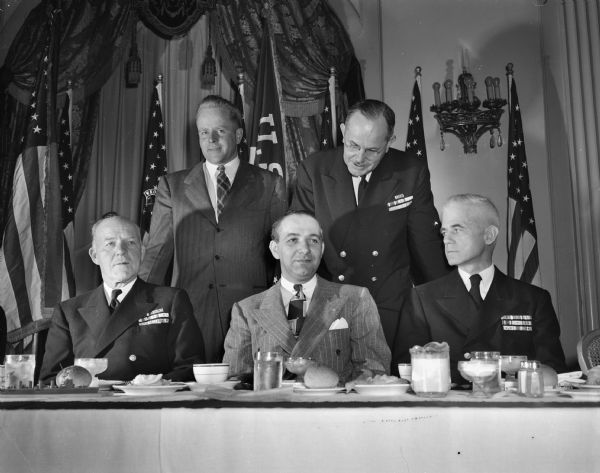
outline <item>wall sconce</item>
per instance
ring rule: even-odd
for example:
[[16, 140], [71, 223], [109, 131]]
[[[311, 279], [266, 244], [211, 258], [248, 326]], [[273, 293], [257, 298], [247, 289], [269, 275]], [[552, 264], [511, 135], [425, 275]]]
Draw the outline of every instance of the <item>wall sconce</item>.
[[487, 76], [485, 80], [487, 99], [483, 101], [484, 110], [480, 108], [481, 101], [475, 94], [476, 83], [471, 74], [465, 68], [458, 78], [457, 98], [453, 100], [453, 80], [447, 79], [444, 83], [444, 102], [441, 101], [440, 82], [433, 83], [435, 105], [430, 107], [439, 124], [441, 137], [440, 149], [445, 150], [444, 133], [451, 133], [458, 137], [463, 144], [465, 153], [477, 153], [477, 141], [485, 132], [490, 131], [490, 147], [494, 148], [496, 144], [500, 147], [503, 143], [500, 128], [499, 120], [504, 111], [503, 108], [508, 102], [500, 97], [500, 79]]

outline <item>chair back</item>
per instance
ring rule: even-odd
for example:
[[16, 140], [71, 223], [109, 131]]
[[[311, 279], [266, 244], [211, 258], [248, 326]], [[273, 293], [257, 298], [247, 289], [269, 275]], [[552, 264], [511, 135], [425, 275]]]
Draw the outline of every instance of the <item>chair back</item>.
[[600, 364], [600, 329], [596, 329], [585, 334], [578, 343], [577, 348], [578, 361], [581, 369], [584, 374], [587, 374], [589, 369]]

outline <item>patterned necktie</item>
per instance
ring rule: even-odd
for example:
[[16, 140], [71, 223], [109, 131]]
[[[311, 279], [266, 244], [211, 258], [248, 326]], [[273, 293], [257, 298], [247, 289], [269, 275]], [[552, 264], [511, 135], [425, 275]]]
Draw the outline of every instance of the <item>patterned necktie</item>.
[[470, 277], [471, 284], [471, 288], [469, 292], [477, 308], [480, 309], [483, 303], [483, 300], [481, 296], [480, 287], [480, 283], [482, 279], [479, 274], [475, 274]]
[[217, 215], [220, 216], [223, 210], [227, 196], [231, 186], [231, 184], [225, 172], [225, 166], [220, 164], [217, 168]]
[[368, 182], [365, 175], [363, 175], [358, 185], [357, 200], [359, 204], [363, 198], [367, 188]]
[[109, 308], [111, 313], [113, 313], [116, 308], [118, 307], [119, 303], [118, 299], [116, 298], [122, 293], [122, 289], [113, 289], [111, 293], [111, 300], [109, 304]]
[[290, 301], [288, 311], [288, 320], [291, 329], [295, 336], [298, 337], [302, 328], [304, 321], [304, 313], [303, 308], [306, 298], [302, 290], [302, 284], [295, 284], [294, 289], [296, 292]]

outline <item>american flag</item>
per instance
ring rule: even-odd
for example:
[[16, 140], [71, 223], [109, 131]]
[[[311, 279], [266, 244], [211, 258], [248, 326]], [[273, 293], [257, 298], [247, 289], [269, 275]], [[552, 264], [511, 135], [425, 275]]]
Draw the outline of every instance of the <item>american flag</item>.
[[243, 135], [241, 140], [238, 146], [238, 155], [239, 159], [243, 161], [248, 162], [249, 158], [249, 149], [248, 142], [246, 134], [245, 121], [244, 110], [243, 87], [243, 83], [240, 83], [239, 86], [233, 81], [231, 81], [230, 84], [234, 93], [234, 106], [240, 111], [242, 118], [242, 125]]
[[418, 69], [413, 88], [406, 141], [405, 150], [412, 153], [418, 157], [427, 161], [427, 155], [422, 116], [422, 111], [420, 85], [420, 68], [416, 68]]
[[140, 227], [143, 233], [149, 231], [150, 225], [157, 187], [161, 177], [167, 173], [167, 163], [166, 146], [164, 126], [161, 104], [162, 83], [159, 77], [152, 93], [150, 113], [145, 144], [145, 149], [144, 168], [142, 182]]
[[286, 177], [285, 171], [286, 165], [285, 161], [281, 110], [273, 56], [273, 51], [268, 27], [265, 23], [261, 45], [256, 83], [249, 162], [280, 175], [285, 181]]
[[521, 115], [515, 81], [509, 74], [510, 93], [509, 100], [510, 111], [509, 120], [509, 136], [507, 166], [508, 176], [508, 232], [507, 236], [508, 244], [508, 276], [538, 285], [541, 283], [537, 242], [537, 234], [533, 209]]
[[74, 218], [74, 192], [73, 181], [72, 158], [70, 135], [70, 118], [69, 114], [70, 106], [70, 92], [66, 97], [65, 103], [62, 110], [60, 118], [59, 143], [58, 154], [60, 170], [60, 183], [62, 207], [62, 226], [64, 230]]
[[13, 177], [12, 198], [0, 252], [0, 304], [6, 312], [8, 333], [8, 341], [14, 343], [49, 326], [50, 309], [59, 302], [73, 295], [69, 288], [65, 268], [69, 263], [64, 254], [64, 235], [62, 229], [62, 212], [56, 119], [55, 113], [58, 54], [58, 38], [51, 15], [48, 43], [41, 56], [34, 88], [31, 96], [27, 126], [22, 142], [22, 150], [17, 159]]

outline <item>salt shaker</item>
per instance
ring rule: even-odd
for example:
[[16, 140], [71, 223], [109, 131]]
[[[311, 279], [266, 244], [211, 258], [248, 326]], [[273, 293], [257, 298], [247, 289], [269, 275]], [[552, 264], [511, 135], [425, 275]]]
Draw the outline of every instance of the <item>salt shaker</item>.
[[544, 386], [543, 373], [541, 369], [541, 362], [534, 360], [530, 360], [521, 362], [521, 366], [518, 372], [518, 392], [528, 397], [538, 398], [544, 396]]

